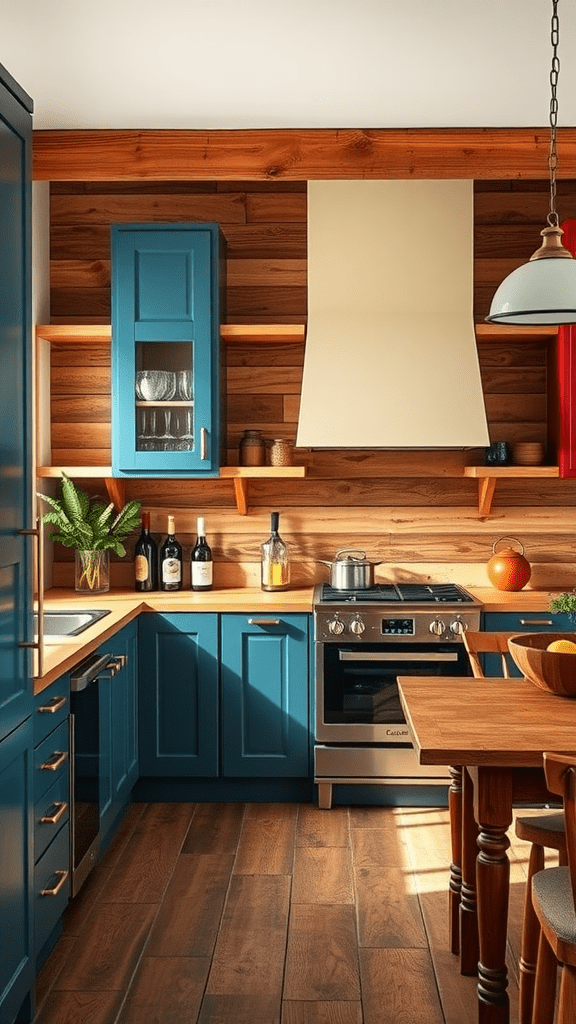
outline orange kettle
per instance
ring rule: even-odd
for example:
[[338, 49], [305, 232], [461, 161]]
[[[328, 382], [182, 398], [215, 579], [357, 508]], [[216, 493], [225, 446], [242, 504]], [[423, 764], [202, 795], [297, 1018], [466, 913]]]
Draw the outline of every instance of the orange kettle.
[[[524, 547], [520, 541], [511, 537], [503, 537], [494, 542], [492, 549], [493, 555], [487, 564], [487, 571], [490, 581], [495, 588], [502, 591], [519, 591], [527, 584], [531, 576], [531, 565], [524, 556]], [[520, 546], [521, 551], [515, 550], [512, 546], [496, 552], [496, 546], [504, 541], [511, 541]]]

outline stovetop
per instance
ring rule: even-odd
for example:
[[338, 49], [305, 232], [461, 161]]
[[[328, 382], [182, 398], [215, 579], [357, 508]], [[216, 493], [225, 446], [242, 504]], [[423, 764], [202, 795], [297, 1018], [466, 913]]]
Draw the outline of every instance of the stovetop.
[[404, 583], [375, 584], [373, 587], [354, 590], [339, 590], [328, 584], [320, 584], [316, 589], [314, 597], [315, 604], [378, 603], [382, 604], [397, 603], [407, 603], [420, 605], [441, 604], [455, 604], [474, 603], [474, 598], [457, 584], [444, 583], [432, 584]]

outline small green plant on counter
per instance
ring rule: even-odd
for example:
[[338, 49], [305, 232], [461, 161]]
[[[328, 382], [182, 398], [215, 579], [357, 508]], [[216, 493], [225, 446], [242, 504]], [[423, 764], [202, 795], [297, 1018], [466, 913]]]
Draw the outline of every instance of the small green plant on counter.
[[53, 509], [42, 516], [42, 524], [57, 527], [51, 536], [52, 542], [77, 549], [81, 554], [83, 571], [88, 587], [93, 590], [97, 584], [96, 575], [99, 571], [100, 561], [96, 553], [108, 549], [112, 550], [121, 558], [126, 552], [123, 542], [127, 536], [139, 526], [141, 502], [135, 500], [128, 502], [120, 512], [115, 515], [113, 502], [106, 505], [98, 498], [92, 498], [85, 492], [77, 488], [66, 474], [62, 473], [59, 498], [38, 492], [39, 497]]
[[576, 589], [570, 592], [562, 593], [556, 598], [552, 598], [550, 601], [550, 611], [569, 614], [573, 622], [576, 622]]

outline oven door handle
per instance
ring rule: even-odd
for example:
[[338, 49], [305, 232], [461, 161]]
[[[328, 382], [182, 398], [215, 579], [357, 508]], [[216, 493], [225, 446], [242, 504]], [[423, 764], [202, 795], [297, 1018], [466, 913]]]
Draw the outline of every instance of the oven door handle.
[[401, 654], [390, 652], [339, 651], [339, 659], [342, 661], [370, 661], [406, 663], [415, 662], [454, 662], [458, 660], [458, 654], [455, 652], [419, 652], [409, 653], [403, 652]]

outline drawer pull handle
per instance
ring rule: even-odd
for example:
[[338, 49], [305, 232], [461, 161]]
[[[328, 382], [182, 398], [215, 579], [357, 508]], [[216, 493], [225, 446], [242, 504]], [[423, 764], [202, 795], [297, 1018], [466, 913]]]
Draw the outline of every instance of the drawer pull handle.
[[39, 766], [40, 770], [57, 771], [68, 758], [68, 752], [55, 751], [48, 759], [48, 760]]
[[50, 701], [50, 702], [37, 708], [38, 713], [50, 713], [54, 714], [62, 708], [66, 704], [67, 698], [66, 696], [55, 696]]
[[59, 879], [56, 885], [52, 888], [41, 889], [39, 893], [40, 896], [57, 896], [63, 887], [69, 875], [69, 871], [59, 869], [54, 871], [54, 875], [59, 877]]
[[521, 625], [553, 625], [552, 619], [519, 619]]
[[50, 812], [54, 808], [56, 812], [52, 814], [48, 813], [40, 818], [40, 824], [57, 824], [66, 812], [68, 808], [67, 802], [54, 802], [49, 809]]
[[248, 625], [269, 626], [275, 626], [280, 624], [280, 618], [248, 618]]
[[200, 449], [201, 447], [200, 456], [201, 460], [204, 461], [208, 458], [207, 449], [207, 430], [205, 427], [201, 427], [200, 434]]

